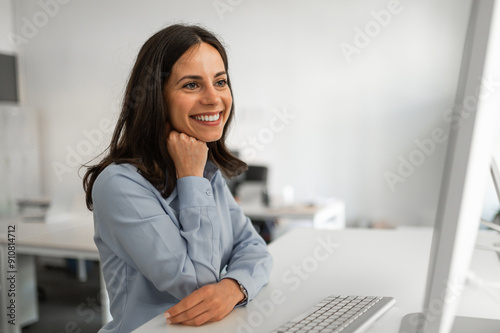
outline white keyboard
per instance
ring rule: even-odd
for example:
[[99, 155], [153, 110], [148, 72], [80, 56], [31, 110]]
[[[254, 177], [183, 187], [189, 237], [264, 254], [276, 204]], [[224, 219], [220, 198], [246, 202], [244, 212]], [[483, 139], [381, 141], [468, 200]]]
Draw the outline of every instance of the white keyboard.
[[273, 333], [289, 332], [334, 333], [358, 333], [362, 332], [367, 328], [396, 303], [394, 298], [388, 297], [364, 296], [329, 296], [316, 304], [298, 316], [273, 331]]

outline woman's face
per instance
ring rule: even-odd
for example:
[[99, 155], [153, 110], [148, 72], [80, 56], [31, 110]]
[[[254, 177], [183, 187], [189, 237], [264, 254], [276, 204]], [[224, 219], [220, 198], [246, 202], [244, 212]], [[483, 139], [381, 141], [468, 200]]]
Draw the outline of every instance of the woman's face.
[[164, 87], [164, 96], [169, 110], [172, 129], [205, 142], [211, 142], [219, 140], [222, 135], [224, 126], [230, 114], [232, 103], [231, 91], [227, 83], [227, 76], [222, 58], [217, 50], [207, 43], [202, 43], [192, 47], [182, 55], [174, 65], [170, 76]]

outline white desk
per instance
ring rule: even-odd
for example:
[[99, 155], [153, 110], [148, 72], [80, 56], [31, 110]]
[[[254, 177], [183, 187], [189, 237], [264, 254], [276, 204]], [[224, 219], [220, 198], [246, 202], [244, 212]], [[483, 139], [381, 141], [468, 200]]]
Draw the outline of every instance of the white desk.
[[[93, 224], [91, 220], [86, 220], [52, 224], [21, 222], [14, 220], [12, 221], [3, 221], [0, 225], [0, 287], [0, 307], [5, 310], [11, 299], [8, 294], [4, 284], [9, 274], [9, 268], [6, 261], [8, 249], [7, 233], [9, 225], [15, 225], [15, 246], [17, 269], [17, 284], [21, 283], [19, 279], [28, 280], [28, 285], [24, 284], [26, 290], [21, 290], [21, 284], [16, 287], [16, 325], [10, 325], [3, 309], [0, 314], [1, 332], [21, 332], [21, 325], [38, 320], [37, 307], [33, 308], [33, 304], [23, 304], [23, 300], [31, 300], [36, 303], [36, 282], [34, 264], [34, 256], [41, 256], [60, 257], [87, 260], [99, 260], [98, 252], [93, 240]], [[109, 310], [107, 297], [102, 276], [101, 279], [101, 295], [103, 322], [107, 322]]]
[[340, 200], [337, 200], [326, 205], [314, 206], [295, 205], [289, 207], [285, 206], [281, 207], [266, 207], [259, 205], [252, 205], [241, 203], [241, 207], [245, 215], [252, 219], [286, 218], [291, 219], [304, 219], [311, 220], [313, 228], [324, 229], [341, 229], [345, 228], [345, 206], [344, 202]]
[[[274, 266], [270, 282], [247, 307], [236, 309], [220, 322], [208, 324], [197, 329], [197, 332], [212, 333], [262, 333], [271, 331], [329, 294], [376, 295], [396, 297], [397, 304], [375, 323], [367, 332], [374, 333], [398, 333], [402, 317], [408, 313], [420, 312], [422, 307], [432, 233], [431, 229], [371, 230], [361, 229], [350, 229], [335, 231], [308, 229], [295, 229], [272, 243], [269, 248], [274, 258]], [[464, 292], [463, 300], [457, 314], [489, 318], [500, 319], [500, 302], [482, 291], [469, 289]], [[487, 280], [500, 280], [500, 262], [493, 252], [475, 251], [472, 268], [478, 275]], [[136, 330], [135, 333], [177, 332], [186, 332], [194, 330], [189, 327], [175, 325], [167, 327], [162, 313]], [[483, 242], [491, 242], [499, 236], [489, 233], [479, 233]], [[328, 243], [328, 239], [339, 246], [330, 248], [332, 253], [325, 251], [322, 243]]]

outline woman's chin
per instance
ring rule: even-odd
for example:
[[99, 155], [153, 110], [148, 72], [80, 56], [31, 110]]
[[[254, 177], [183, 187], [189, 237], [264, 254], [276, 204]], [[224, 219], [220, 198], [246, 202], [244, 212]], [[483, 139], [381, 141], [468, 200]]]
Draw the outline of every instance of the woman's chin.
[[194, 135], [193, 138], [194, 136], [197, 140], [202, 141], [206, 143], [218, 141], [221, 138], [222, 134], [223, 133], [219, 133], [215, 134], [199, 135]]

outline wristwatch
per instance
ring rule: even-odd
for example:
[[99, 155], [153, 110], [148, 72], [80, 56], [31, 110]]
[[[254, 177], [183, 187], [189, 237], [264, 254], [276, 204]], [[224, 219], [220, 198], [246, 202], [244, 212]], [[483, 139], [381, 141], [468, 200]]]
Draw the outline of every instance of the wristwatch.
[[245, 303], [247, 301], [248, 297], [248, 293], [246, 289], [242, 284], [238, 282], [239, 286], [239, 287], [241, 291], [244, 295], [244, 297], [241, 301], [236, 304], [236, 305], [240, 305]]

